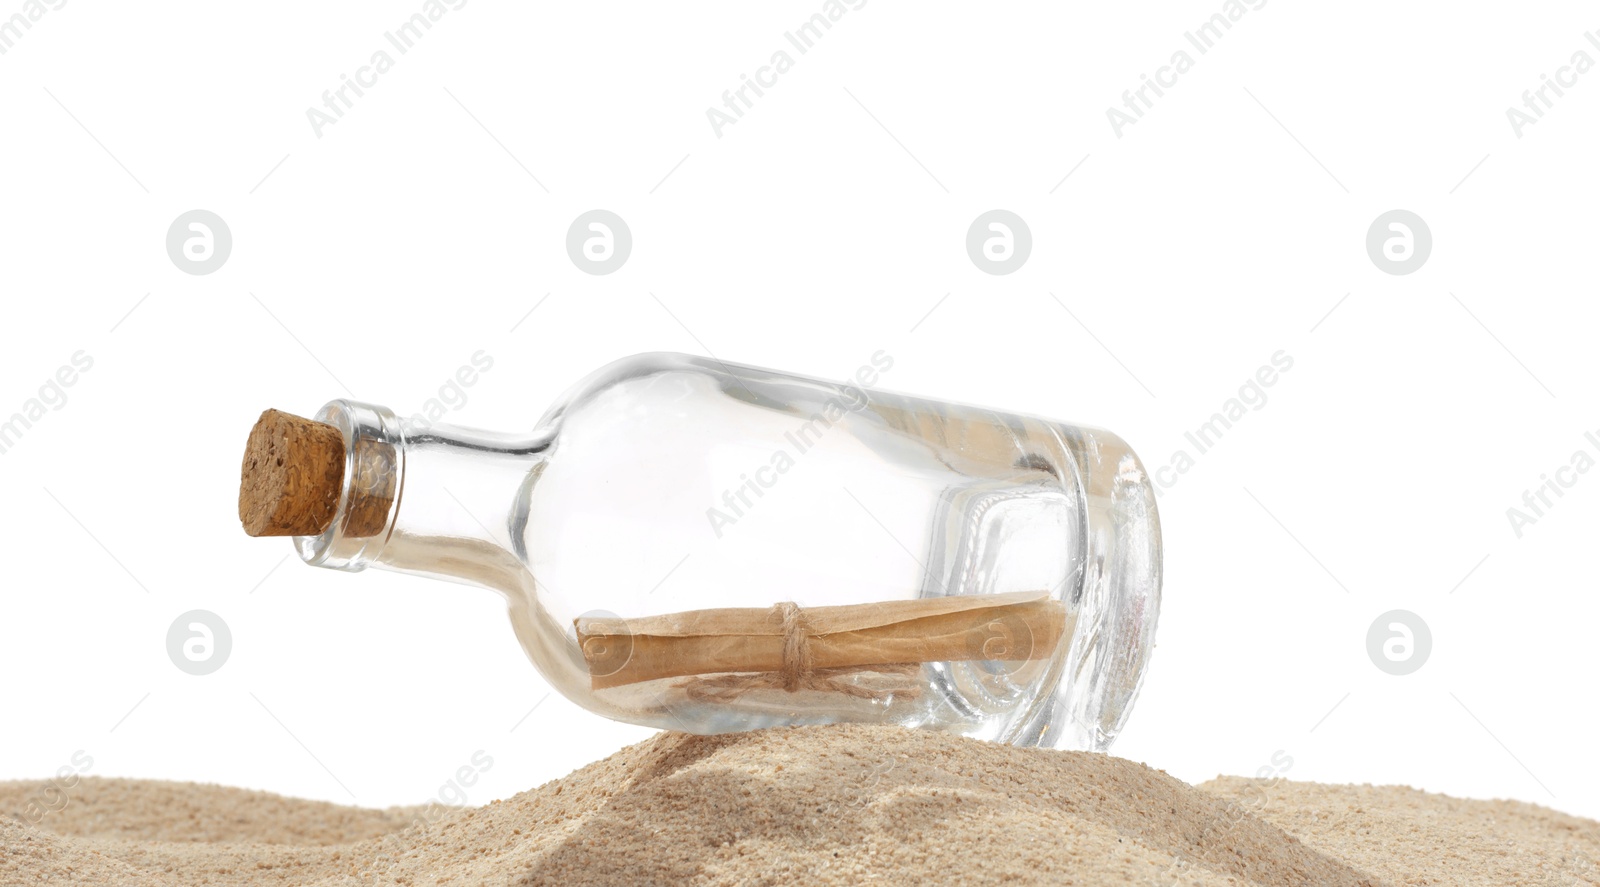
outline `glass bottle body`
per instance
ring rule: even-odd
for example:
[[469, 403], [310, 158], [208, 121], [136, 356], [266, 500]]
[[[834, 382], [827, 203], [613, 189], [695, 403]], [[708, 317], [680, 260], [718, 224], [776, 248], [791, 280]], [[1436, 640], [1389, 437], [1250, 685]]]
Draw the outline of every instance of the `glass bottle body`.
[[[680, 355], [646, 354], [614, 362], [576, 385], [527, 436], [513, 437], [398, 419], [383, 409], [336, 400], [317, 418], [343, 428], [350, 457], [341, 513], [322, 535], [295, 538], [309, 563], [353, 570], [372, 565], [490, 587], [506, 595], [516, 635], [546, 680], [578, 704], [611, 718], [656, 727], [706, 733], [839, 721], [893, 723], [1021, 744], [1104, 750], [1115, 737], [1136, 694], [1153, 644], [1160, 588], [1160, 536], [1152, 486], [1132, 450], [1106, 431], [867, 389], [891, 360], [881, 352], [846, 384]], [[700, 692], [716, 669], [621, 680], [653, 655], [655, 639], [628, 627], [682, 621], [683, 613], [738, 611], [747, 622], [789, 603], [805, 614], [918, 613], [1020, 599], [1032, 610], [984, 610], [944, 634], [943, 646], [911, 644], [911, 659], [887, 686], [876, 667], [845, 668], [821, 688], [735, 680], [735, 691]], [[358, 538], [343, 531], [367, 489], [396, 490], [381, 534]], [[850, 632], [814, 638], [818, 657]], [[583, 629], [599, 625], [623, 626], [599, 639]]]

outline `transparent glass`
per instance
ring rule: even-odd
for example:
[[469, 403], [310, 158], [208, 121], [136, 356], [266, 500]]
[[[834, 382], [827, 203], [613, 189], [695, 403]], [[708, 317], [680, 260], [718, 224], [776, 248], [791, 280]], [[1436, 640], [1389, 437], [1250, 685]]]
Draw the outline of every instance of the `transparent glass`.
[[[355, 571], [373, 566], [488, 587], [506, 596], [516, 636], [545, 679], [568, 698], [601, 715], [641, 725], [703, 733], [844, 721], [891, 723], [1019, 744], [1105, 750], [1117, 735], [1139, 688], [1153, 645], [1160, 596], [1161, 546], [1153, 488], [1136, 455], [1107, 431], [868, 389], [893, 360], [881, 352], [848, 383], [839, 383], [678, 354], [643, 354], [612, 363], [580, 382], [549, 411], [531, 435], [504, 435], [398, 418], [383, 407], [334, 400], [316, 417], [343, 430], [348, 461], [339, 513], [323, 535], [294, 538], [307, 563]], [[707, 695], [691, 684], [716, 678], [703, 670], [608, 686], [604, 679], [625, 659], [637, 666], [654, 648], [625, 628], [734, 607], [747, 623], [773, 612], [771, 650], [793, 639], [777, 605], [796, 604], [801, 614], [922, 613], [924, 608], [984, 606], [1021, 595], [1032, 609], [1020, 623], [1009, 608], [982, 612], [937, 644], [912, 637], [904, 666], [840, 669], [826, 687], [749, 684]], [[359, 538], [346, 533], [346, 514], [375, 503], [388, 514], [382, 533]], [[581, 628], [623, 625], [599, 643]], [[844, 633], [812, 640], [815, 646], [857, 637]]]

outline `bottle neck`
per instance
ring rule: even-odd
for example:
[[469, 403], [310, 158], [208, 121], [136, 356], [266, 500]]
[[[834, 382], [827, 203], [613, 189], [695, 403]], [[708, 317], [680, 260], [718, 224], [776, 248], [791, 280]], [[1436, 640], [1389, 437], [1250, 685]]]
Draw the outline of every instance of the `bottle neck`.
[[413, 419], [402, 420], [385, 407], [340, 400], [325, 405], [316, 418], [339, 429], [345, 442], [346, 463], [338, 510], [329, 528], [317, 536], [295, 536], [295, 544], [303, 560], [313, 565], [358, 572], [370, 566], [495, 588], [511, 594], [527, 580], [521, 529], [528, 489], [542, 471], [549, 447], [549, 435], [510, 436]]

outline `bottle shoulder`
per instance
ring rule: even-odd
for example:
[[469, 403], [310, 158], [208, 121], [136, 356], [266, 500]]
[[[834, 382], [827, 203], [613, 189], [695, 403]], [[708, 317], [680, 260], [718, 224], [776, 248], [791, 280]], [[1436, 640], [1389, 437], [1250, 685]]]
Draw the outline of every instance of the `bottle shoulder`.
[[568, 388], [549, 408], [537, 424], [539, 428], [549, 428], [560, 424], [568, 414], [584, 409], [603, 397], [606, 392], [636, 384], [654, 377], [670, 374], [688, 374], [705, 376], [725, 375], [730, 371], [725, 364], [694, 356], [675, 352], [658, 351], [637, 353], [613, 361], [593, 371]]

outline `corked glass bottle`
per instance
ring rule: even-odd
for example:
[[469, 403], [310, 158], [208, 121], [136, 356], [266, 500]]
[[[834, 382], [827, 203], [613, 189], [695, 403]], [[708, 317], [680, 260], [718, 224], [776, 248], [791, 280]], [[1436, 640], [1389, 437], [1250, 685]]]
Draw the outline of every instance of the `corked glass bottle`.
[[336, 399], [310, 420], [268, 410], [251, 432], [243, 465], [239, 515], [250, 535], [289, 535], [308, 564], [354, 571], [372, 566], [488, 587], [506, 596], [515, 633], [544, 678], [567, 697], [601, 715], [643, 725], [702, 733], [844, 721], [895, 723], [1020, 744], [1104, 750], [1116, 736], [1138, 691], [1153, 644], [1162, 572], [1159, 527], [1151, 481], [1128, 445], [1105, 431], [869, 389], [893, 361], [881, 351], [846, 384], [676, 354], [645, 354], [616, 361], [579, 382], [529, 434], [507, 435], [401, 418], [383, 407]]

